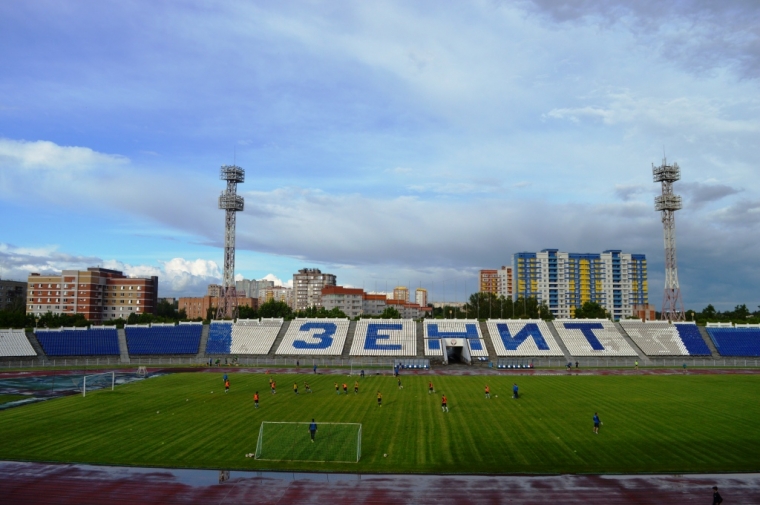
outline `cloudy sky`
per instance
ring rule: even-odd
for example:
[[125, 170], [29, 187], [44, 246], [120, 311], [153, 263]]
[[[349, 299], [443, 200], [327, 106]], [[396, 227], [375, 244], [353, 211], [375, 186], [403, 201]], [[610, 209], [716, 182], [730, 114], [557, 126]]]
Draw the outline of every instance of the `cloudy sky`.
[[338, 275], [338, 283], [385, 291], [399, 283], [429, 288], [433, 299], [460, 299], [476, 289], [477, 270], [511, 263], [512, 253], [552, 248], [579, 253], [616, 249], [648, 255], [651, 302], [660, 306], [664, 265], [661, 221], [653, 209], [652, 165], [666, 157], [682, 166], [682, 179], [675, 187], [686, 207], [676, 215], [679, 273], [686, 308], [760, 306], [760, 169], [760, 7], [756, 0], [587, 0], [318, 2], [78, 1], [0, 2], [0, 277], [25, 279], [28, 273], [101, 265], [143, 275], [159, 274], [161, 296], [200, 293], [221, 275], [224, 213], [216, 208], [220, 190], [219, 165], [236, 163], [246, 169], [245, 211], [238, 216], [237, 273], [249, 279], [270, 275], [287, 283], [298, 268], [315, 267]]

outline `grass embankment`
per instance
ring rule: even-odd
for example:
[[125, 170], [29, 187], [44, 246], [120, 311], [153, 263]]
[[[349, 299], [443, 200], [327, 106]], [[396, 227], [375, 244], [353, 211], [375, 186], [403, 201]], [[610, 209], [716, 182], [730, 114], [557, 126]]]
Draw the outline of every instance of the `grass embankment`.
[[[760, 471], [760, 404], [757, 400], [760, 376], [727, 375], [723, 376], [517, 376], [522, 398], [510, 399], [513, 377], [433, 377], [437, 394], [428, 395], [426, 376], [402, 376], [404, 390], [398, 390], [394, 377], [373, 375], [360, 380], [361, 394], [352, 394], [353, 376], [277, 375], [278, 394], [270, 395], [267, 374], [231, 373], [232, 390], [225, 395], [220, 374], [173, 374], [102, 391], [48, 401], [0, 412], [0, 459], [95, 463], [103, 464], [240, 469], [287, 469], [364, 472], [537, 473], [591, 472], [596, 473]], [[313, 416], [319, 422], [362, 422], [362, 460], [356, 464], [281, 463], [244, 458], [245, 454], [254, 451], [261, 421], [310, 421]], [[293, 395], [293, 380], [309, 381], [315, 393]], [[599, 435], [593, 435], [591, 418], [597, 410], [604, 424]], [[334, 381], [349, 383], [349, 395], [335, 395]], [[441, 413], [440, 392], [449, 397], [450, 413]], [[257, 389], [261, 396], [261, 409], [253, 410], [252, 394]], [[489, 382], [493, 399], [484, 399], [483, 386]], [[383, 391], [383, 408], [376, 407], [375, 393]]]

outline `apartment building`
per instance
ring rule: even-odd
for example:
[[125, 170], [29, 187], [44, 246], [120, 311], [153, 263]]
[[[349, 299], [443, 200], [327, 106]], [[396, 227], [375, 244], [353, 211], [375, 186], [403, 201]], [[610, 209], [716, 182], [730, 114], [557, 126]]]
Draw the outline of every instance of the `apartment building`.
[[17, 303], [21, 308], [25, 308], [27, 296], [27, 283], [22, 281], [2, 280], [0, 278], [0, 311], [14, 307]]
[[336, 276], [328, 273], [323, 273], [318, 269], [308, 269], [300, 269], [293, 277], [294, 303], [295, 303], [294, 310], [303, 310], [309, 307], [318, 307], [322, 306], [321, 297], [323, 288], [329, 286], [336, 286]]
[[571, 253], [561, 252], [556, 249], [545, 249], [536, 253], [526, 252], [514, 254], [515, 293], [517, 297], [530, 296], [546, 303], [552, 313], [558, 318], [569, 318], [574, 316], [575, 309], [590, 301], [598, 303], [608, 311], [615, 320], [634, 315], [634, 306], [648, 304], [648, 287], [646, 261], [645, 255], [625, 253], [619, 250], [608, 250], [601, 253]]
[[120, 271], [101, 268], [89, 268], [85, 271], [65, 270], [59, 275], [43, 275], [33, 272], [27, 279], [27, 312], [39, 316], [48, 312], [56, 314], [83, 314], [85, 318], [94, 323], [121, 318], [125, 319], [132, 313], [155, 313], [158, 296], [158, 277], [140, 277], [126, 276]]
[[[184, 310], [188, 319], [207, 319], [209, 308], [218, 308], [219, 304], [219, 296], [206, 296], [200, 297], [180, 297], [178, 301], [178, 310]], [[258, 310], [258, 300], [254, 298], [238, 296], [237, 301], [238, 307], [243, 306], [251, 307]], [[214, 312], [211, 317], [215, 317], [215, 309]]]
[[427, 307], [428, 303], [428, 291], [424, 288], [417, 288], [415, 291], [415, 303], [422, 307]]

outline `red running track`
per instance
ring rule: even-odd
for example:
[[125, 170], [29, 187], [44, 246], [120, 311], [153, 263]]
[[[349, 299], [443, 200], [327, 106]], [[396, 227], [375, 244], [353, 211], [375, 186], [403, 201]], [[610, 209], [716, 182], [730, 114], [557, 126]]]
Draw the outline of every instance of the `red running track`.
[[518, 476], [414, 475], [377, 475], [257, 472], [221, 472], [206, 470], [177, 470], [8, 462], [0, 462], [0, 504], [70, 505], [173, 504], [395, 504], [416, 503], [491, 505], [500, 503], [582, 505], [595, 504], [711, 504], [713, 485], [718, 485], [726, 504], [760, 504], [760, 474], [598, 476], [594, 475]]

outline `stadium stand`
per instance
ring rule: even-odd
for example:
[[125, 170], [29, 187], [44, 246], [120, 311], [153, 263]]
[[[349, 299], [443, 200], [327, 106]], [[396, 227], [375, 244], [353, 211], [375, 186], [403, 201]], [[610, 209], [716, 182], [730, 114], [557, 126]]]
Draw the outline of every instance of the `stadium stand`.
[[648, 356], [675, 356], [698, 355], [710, 355], [710, 351], [699, 333], [695, 323], [681, 323], [671, 324], [666, 321], [649, 321], [645, 322], [638, 320], [623, 320], [619, 323], [638, 347]]
[[209, 326], [209, 331], [208, 340], [206, 346], [206, 354], [230, 354], [230, 352], [232, 341], [232, 323], [225, 321], [212, 321]]
[[755, 357], [760, 356], [760, 326], [751, 325], [735, 327], [729, 327], [724, 325], [718, 326], [712, 326], [709, 322], [706, 328], [707, 332], [719, 353], [723, 356], [732, 356]]
[[346, 319], [313, 319], [299, 318], [292, 321], [285, 334], [276, 352], [279, 355], [341, 355], [347, 335], [350, 321]]
[[546, 323], [542, 320], [497, 320], [487, 320], [487, 327], [497, 356], [564, 356], [562, 349], [555, 339]]
[[477, 320], [463, 319], [455, 320], [431, 320], [424, 322], [424, 337], [426, 341], [426, 355], [442, 355], [440, 354], [428, 354], [428, 339], [455, 338], [462, 338], [466, 339], [469, 346], [471, 356], [476, 357], [488, 357], [486, 346]]
[[425, 338], [424, 341], [425, 356], [443, 356], [442, 348], [440, 339], [431, 339]]
[[387, 320], [363, 319], [357, 322], [354, 334], [354, 338], [350, 353], [351, 356], [416, 356], [416, 321], [409, 319], [391, 319]]
[[116, 327], [112, 328], [80, 329], [66, 328], [46, 330], [40, 329], [35, 330], [36, 337], [47, 356], [85, 356], [120, 355]]
[[604, 319], [560, 319], [553, 322], [558, 334], [572, 356], [639, 356], [611, 321]]
[[6, 330], [0, 330], [0, 357], [21, 357], [36, 356], [37, 354], [25, 334], [25, 330], [21, 329], [8, 329]]
[[188, 354], [197, 354], [199, 347], [203, 327], [201, 323], [182, 323], [178, 325], [166, 324], [140, 325], [125, 325], [126, 340], [130, 355], [165, 355]]
[[236, 324], [232, 326], [232, 342], [230, 352], [236, 354], [264, 355], [269, 353], [276, 338], [283, 324], [283, 319], [271, 319], [253, 320], [238, 320]]

